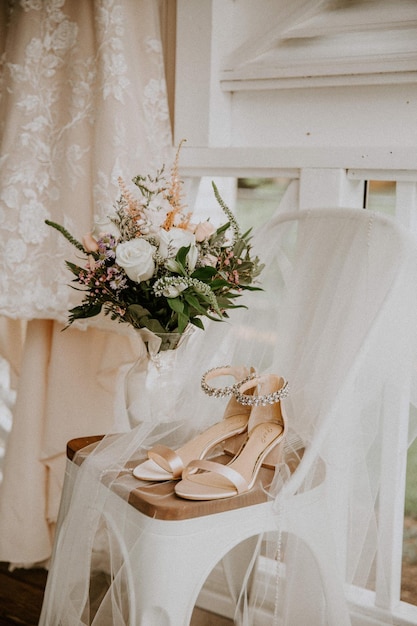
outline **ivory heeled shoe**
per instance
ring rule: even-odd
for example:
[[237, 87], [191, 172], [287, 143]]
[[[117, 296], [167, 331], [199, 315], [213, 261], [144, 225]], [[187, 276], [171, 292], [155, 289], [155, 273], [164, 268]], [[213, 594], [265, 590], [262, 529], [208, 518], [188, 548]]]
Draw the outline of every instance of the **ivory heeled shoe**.
[[[231, 462], [225, 465], [207, 460], [193, 460], [183, 472], [183, 478], [175, 487], [176, 494], [182, 498], [193, 500], [212, 500], [230, 497], [249, 491], [254, 485], [259, 470], [266, 459], [270, 459], [271, 455], [275, 455], [274, 462], [278, 462], [279, 458], [277, 454], [278, 448], [282, 446], [286, 429], [286, 422], [280, 401], [288, 395], [288, 383], [281, 377], [273, 375], [263, 375], [255, 378], [239, 385], [235, 393], [237, 401], [243, 405], [252, 407], [248, 425], [248, 432], [246, 440], [238, 453]], [[256, 387], [255, 393], [251, 395], [244, 393]]]
[[[194, 459], [204, 459], [214, 447], [226, 440], [242, 433], [247, 429], [251, 409], [250, 405], [245, 406], [238, 402], [234, 394], [236, 387], [250, 380], [256, 375], [254, 369], [241, 366], [222, 366], [210, 370], [203, 375], [201, 383], [202, 389], [209, 395], [215, 397], [223, 397], [231, 395], [224, 414], [223, 419], [195, 437], [176, 450], [170, 448], [161, 444], [156, 445], [148, 451], [148, 459], [134, 468], [133, 475], [140, 480], [153, 481], [179, 480], [186, 466]], [[237, 382], [232, 385], [224, 387], [213, 387], [207, 382], [219, 376], [233, 376]]]

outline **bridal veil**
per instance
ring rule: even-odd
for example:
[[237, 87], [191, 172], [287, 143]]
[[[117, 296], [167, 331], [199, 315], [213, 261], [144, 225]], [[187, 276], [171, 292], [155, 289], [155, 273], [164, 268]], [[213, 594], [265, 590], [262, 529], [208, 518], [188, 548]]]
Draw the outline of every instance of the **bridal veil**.
[[[220, 420], [225, 401], [206, 397], [200, 390], [200, 377], [208, 368], [229, 363], [251, 365], [261, 372], [274, 372], [288, 379], [291, 392], [285, 402], [289, 430], [288, 441], [293, 443], [301, 460], [294, 472], [284, 460], [276, 469], [273, 484], [266, 488], [275, 506], [276, 530], [259, 541], [241, 590], [235, 598], [237, 624], [271, 623], [271, 617], [258, 618], [273, 613], [275, 624], [325, 626], [328, 622], [321, 581], [312, 553], [290, 532], [280, 533], [280, 524], [293, 497], [322, 484], [319, 506], [324, 513], [326, 538], [341, 578], [340, 614], [354, 614], [354, 589], [374, 597], [389, 624], [391, 565], [389, 554], [391, 516], [401, 515], [401, 483], [392, 479], [401, 473], [399, 457], [405, 458], [409, 404], [413, 400], [417, 326], [417, 245], [413, 236], [391, 219], [372, 212], [353, 209], [320, 209], [277, 214], [254, 234], [254, 247], [265, 264], [262, 280], [263, 291], [246, 295], [247, 309], [235, 310], [227, 322], [210, 324], [191, 338], [175, 378], [169, 415], [147, 410], [140, 425], [130, 432], [107, 435], [77, 470], [73, 491], [64, 493], [60, 522], [43, 610], [42, 624], [67, 625], [81, 624], [112, 625], [136, 623], [127, 606], [128, 593], [124, 571], [126, 555], [109, 530], [103, 536], [102, 521], [110, 501], [98, 497], [101, 481], [111, 489], [130, 461], [145, 457], [146, 451], [159, 440], [174, 448], [210, 424]], [[268, 594], [258, 581], [260, 559], [272, 564], [273, 607], [268, 606]], [[92, 582], [101, 572], [107, 582], [99, 598], [92, 596]], [[172, 569], [172, 577], [181, 576], [181, 564], [163, 562], [160, 567]], [[230, 589], [240, 573], [224, 566]]]

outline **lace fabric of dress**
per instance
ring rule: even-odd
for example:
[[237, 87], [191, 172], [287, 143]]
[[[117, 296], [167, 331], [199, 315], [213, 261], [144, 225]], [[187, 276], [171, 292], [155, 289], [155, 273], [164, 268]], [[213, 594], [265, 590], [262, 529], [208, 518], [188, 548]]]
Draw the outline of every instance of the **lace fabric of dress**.
[[76, 296], [68, 287], [68, 275], [64, 261], [68, 256], [68, 244], [43, 222], [48, 219], [61, 223], [80, 237], [90, 231], [94, 218], [106, 217], [118, 195], [117, 176], [129, 180], [139, 172], [152, 170], [170, 157], [168, 149], [171, 143], [157, 3], [143, 1], [91, 0], [81, 3], [70, 0], [23, 0], [11, 4], [8, 14], [3, 4], [3, 47], [0, 70], [0, 242], [2, 249], [0, 279], [0, 313], [16, 319], [51, 318], [65, 322], [68, 307], [77, 303]]
[[119, 367], [134, 361], [136, 349], [134, 338], [121, 334], [121, 325], [94, 319], [80, 323], [62, 333], [69, 308], [79, 304], [79, 294], [70, 288], [71, 276], [65, 266], [65, 259], [79, 262], [72, 246], [43, 222], [47, 219], [63, 224], [79, 239], [91, 230], [94, 221], [107, 216], [119, 194], [118, 175], [127, 182], [140, 172], [150, 172], [165, 163], [168, 170], [173, 156], [160, 31], [159, 3], [147, 0], [20, 0], [0, 3], [0, 245], [0, 313], [2, 317], [1, 355], [11, 364], [18, 385], [12, 431], [8, 437], [0, 499], [0, 560], [26, 566], [49, 560], [64, 475], [66, 439], [91, 432], [106, 432], [113, 422], [113, 401]]
[[[408, 408], [413, 384], [417, 336], [417, 245], [415, 239], [391, 219], [355, 209], [315, 210], [279, 214], [254, 235], [254, 245], [266, 263], [262, 294], [247, 295], [248, 310], [235, 311], [229, 323], [211, 325], [197, 336], [187, 350], [188, 360], [177, 374], [177, 386], [172, 398], [172, 419], [158, 420], [158, 414], [125, 436], [107, 436], [78, 469], [73, 491], [64, 495], [61, 512], [61, 524], [46, 593], [41, 624], [130, 624], [140, 619], [140, 580], [133, 580], [129, 564], [141, 556], [141, 533], [127, 549], [123, 538], [132, 532], [122, 512], [117, 528], [108, 523], [114, 502], [108, 495], [112, 489], [127, 499], [133, 480], [127, 468], [158, 441], [176, 448], [194, 433], [221, 419], [224, 401], [206, 397], [199, 389], [200, 375], [211, 367], [227, 363], [253, 365], [260, 371], [278, 373], [289, 381], [291, 392], [285, 403], [290, 437], [303, 441], [304, 456], [293, 474], [285, 462], [278, 467], [269, 494], [275, 505], [276, 532], [259, 539], [246, 576], [224, 563], [225, 574], [236, 603], [235, 623], [247, 626], [256, 623], [263, 611], [270, 616], [264, 574], [258, 575], [258, 547], [278, 568], [272, 579], [275, 589], [274, 625], [337, 626], [329, 621], [323, 590], [326, 580], [318, 575], [317, 564], [306, 546], [293, 533], [279, 531], [297, 494], [315, 494], [314, 488], [320, 483], [319, 508], [326, 544], [316, 543], [315, 518], [308, 507], [299, 510], [311, 528], [311, 546], [330, 553], [340, 580], [340, 597], [332, 599], [332, 614], [339, 617], [336, 625], [355, 623], [345, 591], [354, 588], [385, 598], [384, 575], [388, 584], [390, 574], [384, 567], [388, 531], [382, 513], [398, 449], [407, 445], [407, 418], [402, 411]], [[101, 571], [108, 579], [108, 588], [98, 605], [89, 594], [90, 580]], [[181, 563], [163, 563], [160, 567], [173, 569], [172, 584], [180, 573]], [[393, 623], [387, 610], [383, 623]]]

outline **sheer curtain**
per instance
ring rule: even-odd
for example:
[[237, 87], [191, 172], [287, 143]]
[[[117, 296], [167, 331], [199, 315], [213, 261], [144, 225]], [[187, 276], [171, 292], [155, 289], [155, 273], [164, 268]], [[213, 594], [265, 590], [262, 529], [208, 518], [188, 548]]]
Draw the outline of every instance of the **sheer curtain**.
[[2, 250], [0, 275], [1, 355], [11, 363], [18, 382], [12, 429], [7, 446], [0, 502], [0, 560], [28, 566], [49, 559], [63, 478], [65, 444], [69, 438], [93, 432], [106, 432], [112, 424], [114, 388], [119, 366], [134, 359], [133, 337], [116, 334], [119, 328], [97, 324], [74, 327], [62, 333], [68, 308], [77, 302], [77, 294], [67, 286], [71, 279], [64, 263], [74, 252], [65, 240], [43, 222], [49, 218], [66, 226], [78, 239], [90, 230], [94, 219], [107, 215], [118, 195], [117, 178], [131, 179], [135, 174], [152, 171], [171, 158], [171, 139], [159, 20], [160, 3], [149, 0], [23, 0], [1, 4], [0, 17], [0, 243]]

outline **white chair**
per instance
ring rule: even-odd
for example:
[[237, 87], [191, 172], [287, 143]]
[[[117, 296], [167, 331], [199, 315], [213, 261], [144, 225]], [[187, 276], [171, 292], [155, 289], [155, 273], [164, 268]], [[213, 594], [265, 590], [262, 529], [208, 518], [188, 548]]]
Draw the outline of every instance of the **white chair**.
[[[340, 612], [339, 604], [343, 586], [333, 558], [333, 550], [327, 534], [324, 510], [319, 504], [322, 500], [322, 477], [318, 479], [318, 486], [296, 497], [292, 506], [285, 509], [285, 516], [281, 516], [274, 502], [266, 495], [265, 488], [271, 484], [274, 472], [262, 467], [256, 486], [250, 493], [223, 501], [199, 503], [180, 499], [175, 495], [172, 482], [139, 488], [137, 479], [125, 474], [119, 493], [110, 493], [106, 486], [102, 485], [102, 498], [106, 503], [101, 532], [110, 536], [124, 558], [123, 573], [128, 602], [128, 624], [140, 626], [184, 626], [190, 623], [191, 615], [202, 586], [215, 565], [235, 547], [250, 538], [269, 531], [277, 531], [279, 522], [280, 531], [293, 533], [311, 547], [323, 577], [327, 582], [325, 591], [330, 624], [349, 624]], [[70, 492], [78, 470], [73, 462], [75, 452], [79, 452], [78, 463], [82, 462], [84, 446], [91, 452], [90, 444], [99, 437], [76, 439], [68, 443], [68, 465], [65, 490]], [[243, 576], [252, 555], [244, 549], [235, 556]], [[130, 492], [126, 511], [120, 496], [127, 488]], [[65, 525], [66, 510], [60, 509], [61, 525]], [[219, 462], [226, 462], [228, 458], [218, 456]], [[294, 465], [298, 462], [295, 454], [293, 460]], [[59, 594], [59, 589], [55, 586], [54, 593]]]
[[[96, 504], [101, 514], [102, 552], [110, 555], [111, 584], [93, 623], [138, 626], [187, 626], [203, 584], [217, 563], [241, 543], [245, 547], [235, 552], [235, 583], [237, 596], [253, 556], [254, 544], [246, 541], [269, 531], [297, 539], [284, 558], [283, 585], [275, 618], [277, 624], [347, 626], [352, 623], [346, 592], [347, 585], [369, 586], [378, 602], [378, 582], [372, 587], [370, 571], [382, 572], [390, 569], [382, 543], [388, 539], [384, 529], [390, 526], [388, 501], [401, 486], [398, 452], [404, 449], [408, 413], [399, 410], [399, 405], [407, 406], [410, 392], [411, 368], [417, 336], [413, 326], [417, 300], [417, 247], [413, 238], [393, 221], [366, 211], [338, 209], [293, 213], [277, 217], [267, 228], [277, 233], [277, 247], [274, 253], [279, 270], [271, 276], [282, 296], [277, 305], [278, 345], [273, 347], [270, 367], [281, 362], [294, 389], [287, 408], [293, 432], [307, 443], [303, 458], [279, 491], [274, 472], [263, 467], [251, 492], [223, 500], [202, 503], [183, 500], [174, 495], [173, 482], [151, 485], [139, 483], [128, 470], [108, 485], [104, 475], [99, 487], [100, 498]], [[73, 462], [73, 454], [87, 442], [77, 439], [69, 444], [68, 470], [54, 554], [61, 551], [72, 506], [78, 506], [70, 497], [83, 457], [82, 451]], [[55, 626], [72, 622], [54, 621], [59, 605], [68, 594], [67, 583], [51, 568], [40, 625]], [[296, 561], [302, 544], [314, 558], [312, 572], [318, 572], [320, 595], [311, 599], [306, 586], [318, 584], [311, 573], [302, 576], [303, 564]], [[383, 434], [389, 428], [391, 445], [387, 446]], [[256, 588], [256, 567], [249, 592]], [[390, 425], [395, 410], [396, 431]], [[304, 580], [304, 587], [297, 586], [297, 576]]]

